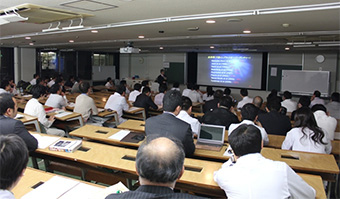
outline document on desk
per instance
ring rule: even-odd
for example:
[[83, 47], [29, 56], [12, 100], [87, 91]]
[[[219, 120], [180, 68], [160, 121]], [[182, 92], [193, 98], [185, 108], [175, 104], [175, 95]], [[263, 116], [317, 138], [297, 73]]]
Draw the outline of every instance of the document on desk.
[[39, 134], [30, 134], [33, 136], [37, 139], [38, 143], [38, 148], [40, 149], [44, 149], [51, 145], [60, 139], [60, 137], [53, 137], [47, 136], [43, 136]]
[[75, 107], [75, 103], [71, 102], [67, 105], [70, 107]]
[[120, 141], [130, 133], [130, 131], [128, 130], [121, 130], [109, 137], [109, 139], [112, 139]]
[[[106, 189], [98, 187], [83, 183], [80, 183], [78, 184], [70, 190], [58, 198], [61, 199], [73, 199], [78, 198], [87, 199], [100, 198], [96, 196], [98, 195], [97, 194], [102, 192], [102, 191]], [[102, 198], [104, 198], [110, 194], [107, 194], [107, 195]], [[110, 195], [112, 193], [111, 191]]]
[[58, 176], [54, 176], [49, 180], [44, 183], [35, 189], [26, 194], [21, 198], [24, 199], [47, 199], [45, 198], [53, 199], [57, 199], [80, 183], [81, 182], [70, 179]]
[[130, 190], [121, 182], [120, 182], [116, 184], [101, 190], [101, 191], [96, 193], [96, 194], [89, 198], [98, 198], [102, 199], [109, 195], [109, 194], [116, 193], [120, 193], [125, 192]]
[[18, 114], [15, 116], [15, 119], [20, 119], [24, 118], [24, 115]]
[[73, 113], [71, 112], [62, 112], [64, 113], [60, 113], [54, 116], [58, 118], [59, 117], [60, 118], [64, 117], [68, 115], [71, 115]]
[[230, 145], [229, 145], [224, 154], [223, 155], [223, 156], [232, 157], [233, 155], [232, 149], [231, 149]]
[[128, 112], [132, 112], [136, 110], [140, 109], [140, 107], [131, 107], [126, 111]]

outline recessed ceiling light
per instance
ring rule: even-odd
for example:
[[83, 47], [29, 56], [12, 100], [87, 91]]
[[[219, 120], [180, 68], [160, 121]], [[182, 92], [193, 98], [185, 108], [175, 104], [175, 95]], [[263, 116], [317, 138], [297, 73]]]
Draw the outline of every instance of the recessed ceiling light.
[[141, 35], [137, 37], [141, 39], [145, 38], [145, 36]]
[[212, 49], [216, 48], [214, 46], [210, 46], [211, 50]]
[[29, 36], [25, 37], [26, 40], [30, 40], [31, 38], [32, 37], [27, 37]]
[[214, 20], [207, 20], [206, 23], [212, 24], [217, 22]]
[[69, 40], [70, 43], [74, 43], [74, 40]]
[[226, 22], [241, 22], [242, 20], [243, 19], [235, 18], [231, 18], [226, 20], [228, 21]]
[[33, 43], [29, 43], [30, 46], [31, 44], [31, 46], [35, 44]]
[[244, 30], [243, 33], [248, 34], [252, 33], [251, 32], [250, 30]]
[[98, 33], [98, 30], [91, 30], [91, 33]]
[[287, 28], [291, 25], [287, 23], [283, 23], [282, 26], [282, 27]]
[[287, 51], [291, 49], [288, 47], [285, 48], [286, 52]]
[[161, 50], [165, 49], [163, 47], [159, 47], [160, 51]]

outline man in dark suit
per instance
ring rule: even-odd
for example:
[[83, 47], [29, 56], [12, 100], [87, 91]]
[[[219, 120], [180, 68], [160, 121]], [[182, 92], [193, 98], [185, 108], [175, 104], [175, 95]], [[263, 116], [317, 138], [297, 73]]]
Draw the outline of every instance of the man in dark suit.
[[163, 110], [164, 110], [163, 114], [150, 118], [146, 120], [145, 131], [147, 136], [155, 134], [159, 134], [161, 136], [168, 137], [172, 137], [176, 138], [182, 142], [186, 156], [188, 157], [192, 155], [195, 151], [195, 147], [192, 136], [192, 132], [191, 128], [189, 124], [175, 117], [179, 114], [181, 109], [181, 105], [182, 101], [180, 92], [175, 90], [171, 90], [164, 95], [163, 102]]
[[282, 115], [280, 112], [281, 107], [281, 103], [280, 99], [276, 98], [272, 98], [271, 100], [267, 102], [266, 109], [268, 113], [258, 115], [258, 119], [268, 134], [281, 135], [286, 136], [287, 132], [291, 130], [291, 123], [289, 119], [286, 115]]
[[0, 135], [15, 134], [22, 138], [26, 144], [27, 147], [29, 151], [33, 151], [38, 147], [38, 143], [36, 139], [29, 133], [28, 132], [21, 121], [13, 119], [16, 116], [17, 112], [17, 104], [16, 100], [11, 96], [13, 95], [6, 93], [2, 93], [4, 94], [0, 94]]
[[112, 194], [106, 197], [106, 199], [135, 198], [143, 199], [158, 198], [170, 198], [174, 199], [181, 198], [202, 198], [193, 195], [182, 193], [175, 193], [173, 190], [177, 181], [182, 175], [184, 171], [184, 163], [185, 155], [180, 141], [176, 139], [170, 139], [165, 137], [151, 136], [147, 136], [147, 139], [141, 145], [138, 150], [136, 158], [136, 168], [139, 178], [140, 186], [134, 191], [130, 191], [118, 194]]
[[227, 130], [229, 128], [230, 124], [235, 123], [239, 123], [239, 121], [236, 115], [231, 112], [232, 108], [233, 110], [232, 104], [232, 100], [230, 96], [224, 96], [219, 100], [218, 107], [211, 112], [210, 111], [204, 114], [203, 118], [202, 119], [202, 123], [210, 124], [219, 125], [225, 126]]
[[166, 85], [167, 83], [167, 78], [165, 74], [165, 70], [163, 69], [160, 70], [160, 75], [157, 77], [156, 82], [160, 84], [158, 85]]
[[219, 101], [223, 96], [223, 91], [219, 89], [214, 92], [214, 99], [207, 101], [205, 103], [203, 107], [203, 112], [205, 113], [209, 111], [213, 111], [214, 109], [218, 108], [218, 105]]
[[149, 107], [150, 107], [156, 110], [158, 109], [158, 107], [153, 101], [150, 97], [151, 92], [149, 87], [144, 87], [142, 93], [139, 95], [137, 97], [134, 103], [133, 104], [134, 106], [143, 108], [145, 109], [146, 117], [148, 118], [149, 116], [148, 111]]

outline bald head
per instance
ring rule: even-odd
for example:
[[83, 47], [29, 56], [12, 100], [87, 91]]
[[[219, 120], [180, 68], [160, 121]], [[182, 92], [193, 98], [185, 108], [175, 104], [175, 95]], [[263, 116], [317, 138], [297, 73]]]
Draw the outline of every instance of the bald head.
[[259, 96], [257, 96], [253, 98], [253, 103], [256, 107], [261, 108], [263, 101], [263, 99]]
[[140, 146], [138, 150], [136, 162], [136, 166], [139, 176], [151, 182], [164, 183], [172, 183], [176, 181], [179, 177], [181, 173], [183, 167], [185, 155], [181, 143], [177, 140], [171, 139], [164, 137], [154, 137], [148, 136], [145, 142]]

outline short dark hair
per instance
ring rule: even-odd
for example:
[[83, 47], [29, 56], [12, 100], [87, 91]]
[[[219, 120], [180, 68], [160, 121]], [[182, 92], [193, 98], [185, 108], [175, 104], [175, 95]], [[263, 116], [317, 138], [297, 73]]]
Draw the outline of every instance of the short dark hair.
[[194, 88], [194, 84], [190, 82], [187, 83], [187, 88], [189, 89], [193, 89]]
[[165, 72], [165, 69], [161, 69], [160, 72], [160, 73]]
[[178, 88], [179, 86], [179, 82], [174, 82], [173, 86], [174, 88]]
[[256, 126], [249, 124], [242, 124], [232, 131], [228, 138], [228, 141], [235, 155], [240, 157], [241, 156], [253, 153], [260, 153], [261, 149], [262, 136], [261, 135], [260, 131]]
[[177, 107], [182, 105], [181, 93], [179, 91], [175, 90], [170, 90], [168, 93], [167, 91], [163, 98], [163, 110], [166, 111], [173, 112], [175, 111]]
[[316, 105], [312, 106], [311, 110], [313, 111], [311, 112], [315, 112], [320, 110], [325, 112], [326, 113], [327, 113], [327, 109], [324, 105], [320, 104], [314, 104]]
[[125, 86], [121, 84], [122, 85], [120, 85], [116, 88], [116, 92], [120, 94], [121, 95], [126, 91], [126, 87]]
[[149, 82], [149, 80], [143, 80], [141, 84], [141, 85], [145, 87], [146, 86], [148, 86]]
[[281, 107], [281, 102], [279, 98], [274, 98], [270, 99], [267, 103], [267, 105], [266, 105], [269, 110], [271, 111], [276, 110], [274, 111], [279, 111]]
[[82, 82], [79, 86], [79, 90], [83, 93], [87, 93], [90, 87], [90, 84], [87, 82]]
[[213, 97], [214, 95], [214, 99], [219, 99], [223, 97], [223, 91], [219, 89], [215, 91]]
[[137, 84], [134, 84], [134, 90], [138, 90], [138, 92], [141, 88], [143, 86], [139, 83], [135, 83]]
[[292, 93], [288, 91], [284, 91], [283, 95], [285, 99], [291, 99], [292, 97]]
[[10, 83], [9, 84], [9, 80], [2, 80], [0, 85], [0, 89], [1, 88], [5, 89]]
[[200, 86], [196, 84], [194, 84], [193, 89], [195, 90], [199, 90], [199, 88]]
[[209, 96], [213, 96], [214, 92], [213, 87], [211, 86], [207, 86], [206, 91], [207, 89], [207, 95]]
[[44, 81], [43, 80], [40, 76], [37, 80], [36, 78], [36, 83], [37, 85], [41, 83], [40, 82]]
[[320, 91], [316, 90], [317, 91], [314, 91], [313, 95], [316, 97], [320, 97], [321, 95]]
[[38, 75], [39, 77], [39, 75], [35, 73], [34, 75], [33, 73], [33, 78], [36, 78]]
[[231, 97], [227, 95], [228, 96], [222, 96], [224, 97], [220, 98], [219, 102], [220, 106], [225, 106], [223, 107], [231, 108], [233, 104], [232, 98]]
[[244, 105], [241, 110], [241, 113], [243, 120], [249, 120], [254, 121], [256, 117], [258, 114], [259, 108], [254, 105], [255, 104], [248, 103]]
[[224, 90], [224, 94], [226, 95], [230, 95], [231, 93], [231, 91], [229, 87], [226, 87]]
[[167, 89], [167, 85], [165, 84], [161, 84], [159, 87], [159, 91], [160, 93], [164, 93]]
[[106, 81], [108, 82], [112, 80], [111, 76], [110, 78], [109, 76]]
[[8, 108], [13, 109], [14, 109], [15, 105], [15, 104], [13, 100], [13, 96], [11, 94], [7, 93], [1, 93], [0, 96], [0, 115], [4, 115], [7, 111]]
[[240, 90], [240, 94], [243, 96], [248, 96], [248, 92], [247, 89], [243, 88]]
[[55, 94], [61, 89], [60, 85], [56, 83], [52, 85], [49, 91], [50, 93]]
[[120, 85], [124, 85], [124, 87], [126, 83], [127, 84], [126, 80], [121, 80], [120, 83]]
[[192, 102], [190, 98], [185, 96], [182, 96], [182, 104], [181, 108], [186, 111], [192, 106]]
[[138, 150], [136, 158], [136, 166], [139, 176], [148, 180], [152, 182], [163, 183], [171, 183], [176, 181], [179, 177], [181, 173], [184, 164], [185, 154], [181, 142], [174, 138], [168, 138], [176, 145], [175, 149], [172, 153], [171, 157], [164, 157], [152, 152], [153, 150], [148, 147], [151, 143], [152, 146], [152, 141], [161, 137], [157, 136], [147, 136], [145, 141], [141, 145]]
[[45, 95], [47, 90], [47, 88], [41, 85], [37, 84], [38, 85], [34, 85], [31, 90], [32, 96], [33, 98], [37, 99], [43, 95]]
[[337, 92], [333, 92], [331, 95], [331, 100], [336, 102], [340, 102], [340, 94]]
[[305, 96], [301, 96], [298, 103], [300, 104], [304, 107], [309, 107], [309, 106], [311, 102], [309, 97]]
[[147, 94], [145, 93], [151, 92], [150, 88], [147, 86], [146, 85], [143, 89], [142, 93]]
[[20, 137], [15, 134], [10, 134], [6, 135], [0, 135], [0, 174], [1, 178], [0, 179], [0, 188], [5, 190], [11, 187], [17, 180], [20, 176], [27, 165], [28, 159], [28, 151], [25, 142]]

